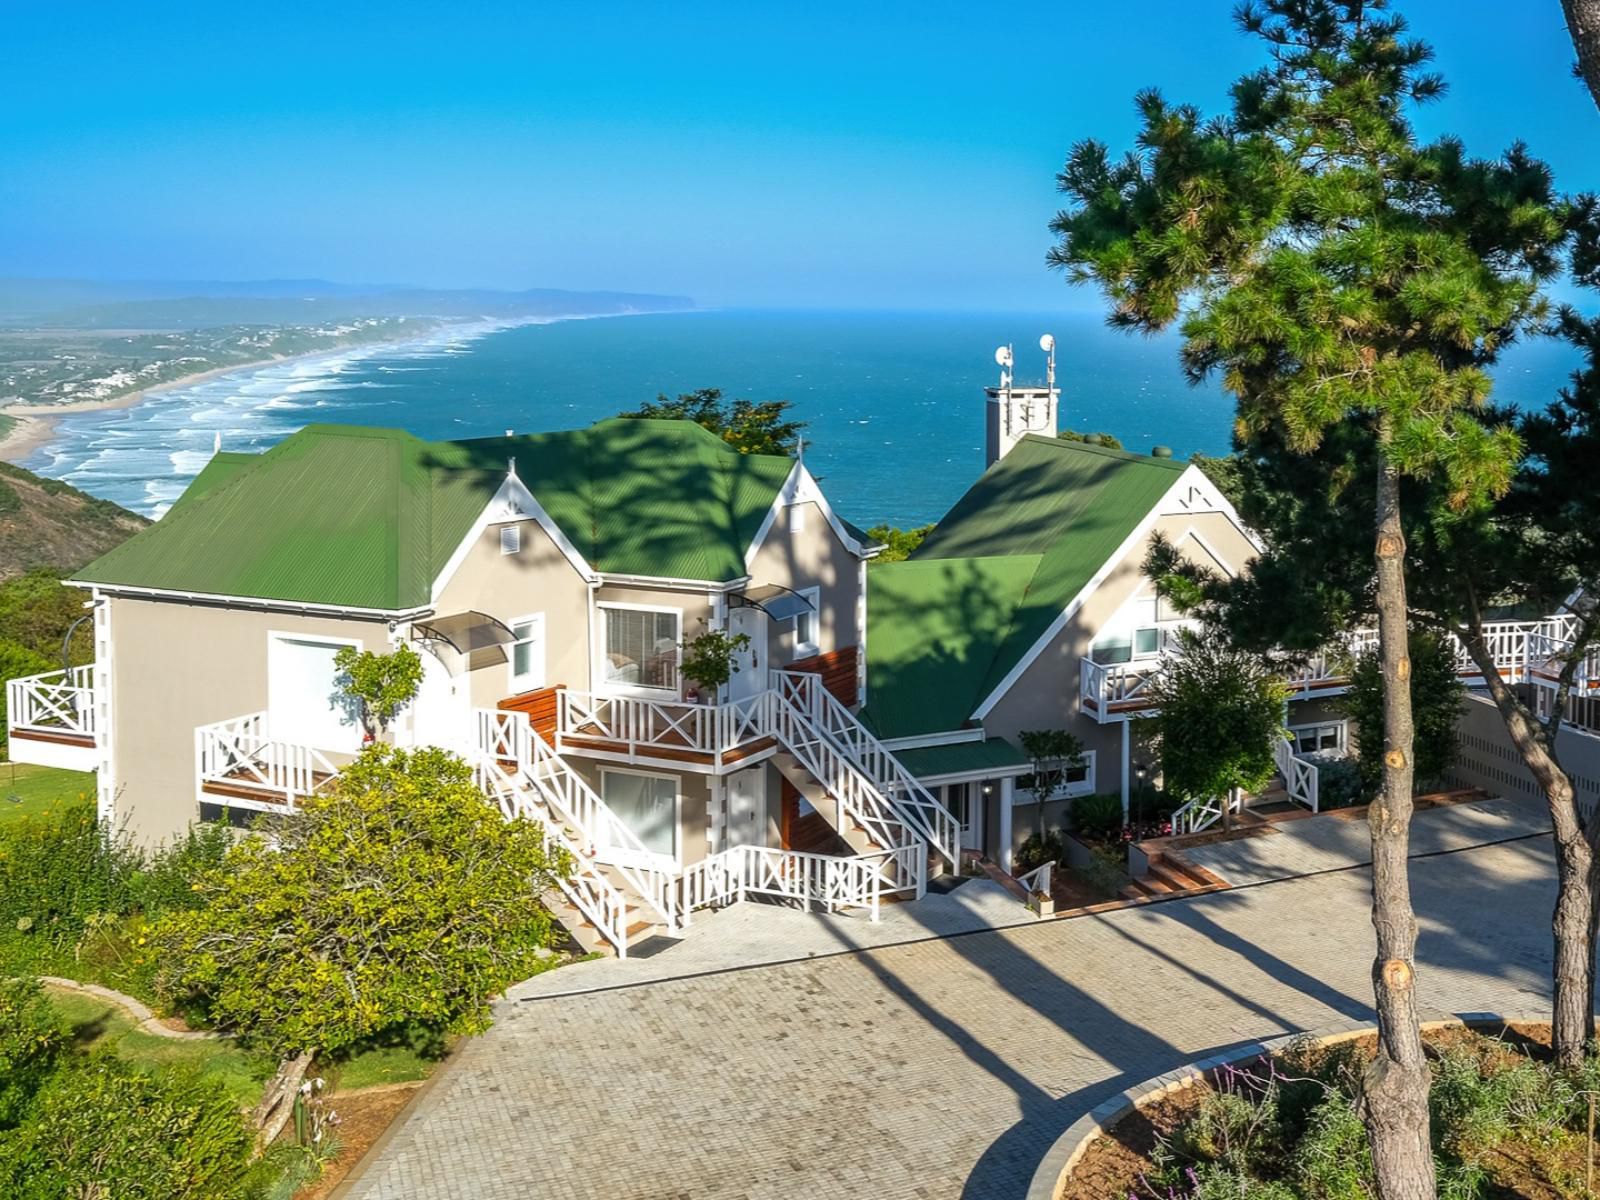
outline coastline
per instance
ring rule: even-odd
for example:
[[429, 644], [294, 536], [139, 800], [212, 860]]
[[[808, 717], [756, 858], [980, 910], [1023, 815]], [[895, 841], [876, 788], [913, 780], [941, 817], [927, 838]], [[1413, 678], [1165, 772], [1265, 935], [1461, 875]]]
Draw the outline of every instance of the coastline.
[[15, 404], [0, 409], [0, 414], [13, 419], [14, 423], [0, 438], [0, 460], [17, 464], [53, 439], [56, 425], [64, 417], [79, 413], [115, 410], [134, 407], [153, 394], [195, 385], [231, 372], [253, 370], [331, 352], [325, 349], [296, 355], [287, 355], [216, 367], [104, 400], [71, 401], [58, 404]]

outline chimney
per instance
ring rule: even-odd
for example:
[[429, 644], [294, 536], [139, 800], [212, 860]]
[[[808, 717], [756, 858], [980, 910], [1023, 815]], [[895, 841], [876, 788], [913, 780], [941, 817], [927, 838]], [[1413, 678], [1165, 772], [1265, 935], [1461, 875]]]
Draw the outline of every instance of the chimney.
[[1059, 390], [1055, 385], [1055, 343], [1052, 335], [1046, 334], [1040, 338], [1040, 346], [1047, 354], [1047, 372], [1043, 383], [1017, 383], [1013, 376], [1014, 358], [1011, 345], [1003, 346], [995, 351], [995, 360], [1001, 369], [999, 386], [986, 387], [986, 468], [1003, 458], [1025, 435], [1032, 433], [1054, 438], [1057, 434]]

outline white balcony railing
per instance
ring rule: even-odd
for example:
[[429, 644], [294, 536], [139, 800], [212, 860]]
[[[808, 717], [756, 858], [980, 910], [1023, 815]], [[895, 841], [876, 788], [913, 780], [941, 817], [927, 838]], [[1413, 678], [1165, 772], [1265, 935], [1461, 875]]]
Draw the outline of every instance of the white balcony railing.
[[340, 769], [327, 752], [310, 746], [271, 737], [267, 713], [257, 712], [196, 728], [195, 734], [197, 786], [203, 800], [212, 803], [232, 803], [247, 807], [271, 807], [276, 810], [293, 811], [304, 798], [325, 789]]
[[94, 668], [92, 664], [7, 681], [7, 721], [8, 731], [93, 740], [96, 734], [96, 711], [93, 678]]
[[[562, 689], [558, 701], [557, 749], [597, 749], [636, 758], [663, 751], [669, 756], [687, 753], [709, 756], [719, 768], [724, 764], [724, 758], [768, 736], [768, 692], [716, 705], [612, 696]], [[581, 745], [570, 744], [576, 738]]]
[[735, 847], [706, 859], [687, 869], [680, 879], [685, 910], [734, 903], [752, 894], [794, 901], [807, 908], [815, 905], [830, 913], [849, 907], [865, 908], [871, 920], [878, 920], [883, 897], [904, 890], [906, 879], [925, 876], [928, 844], [921, 839], [895, 850], [849, 857], [840, 857], [749, 845]]

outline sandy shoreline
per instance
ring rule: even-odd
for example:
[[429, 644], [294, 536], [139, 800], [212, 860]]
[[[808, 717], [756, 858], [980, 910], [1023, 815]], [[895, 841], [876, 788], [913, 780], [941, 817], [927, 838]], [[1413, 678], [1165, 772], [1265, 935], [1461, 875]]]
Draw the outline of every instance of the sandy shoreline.
[[0, 409], [0, 414], [13, 418], [15, 423], [0, 438], [0, 461], [19, 462], [53, 439], [56, 422], [75, 413], [116, 410], [135, 406], [152, 394], [194, 385], [228, 373], [264, 368], [276, 364], [336, 352], [338, 347], [216, 367], [128, 393], [111, 399], [76, 401], [54, 404], [16, 404]]

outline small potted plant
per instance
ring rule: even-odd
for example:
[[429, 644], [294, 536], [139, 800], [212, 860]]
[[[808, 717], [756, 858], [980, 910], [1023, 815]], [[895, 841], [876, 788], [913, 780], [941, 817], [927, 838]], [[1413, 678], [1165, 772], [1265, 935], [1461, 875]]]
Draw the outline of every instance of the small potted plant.
[[718, 692], [739, 670], [735, 655], [749, 648], [751, 640], [747, 634], [740, 633], [731, 635], [719, 630], [708, 630], [682, 644], [681, 674], [693, 685], [686, 690], [686, 700], [714, 703]]

